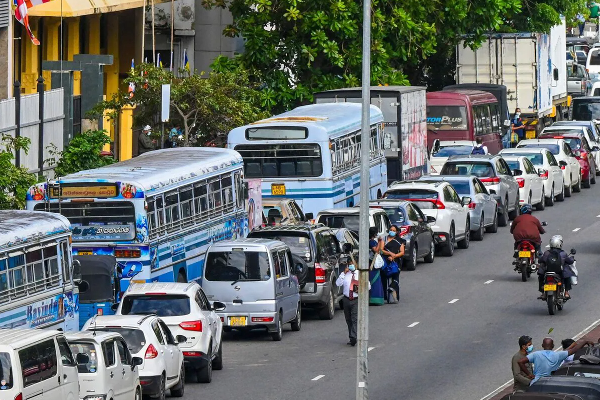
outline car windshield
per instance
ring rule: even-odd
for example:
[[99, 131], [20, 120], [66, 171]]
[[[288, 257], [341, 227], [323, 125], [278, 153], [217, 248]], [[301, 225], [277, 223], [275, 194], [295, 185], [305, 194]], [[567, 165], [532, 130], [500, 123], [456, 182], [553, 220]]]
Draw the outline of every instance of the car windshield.
[[[531, 154], [531, 153], [508, 152], [507, 153], [503, 152], [502, 153], [503, 157], [504, 156], [523, 156], [527, 158], [535, 165], [542, 165], [543, 163], [543, 155], [540, 153]], [[512, 165], [511, 168], [512, 170]]]
[[465, 130], [468, 128], [467, 123], [467, 109], [463, 106], [426, 106], [427, 118], [427, 128], [434, 131], [443, 130]]
[[520, 169], [520, 162], [517, 160], [505, 160], [508, 165], [509, 166], [511, 170]]
[[589, 60], [588, 58], [589, 65], [600, 65], [600, 50], [596, 49], [594, 51], [593, 49], [589, 55]]
[[358, 231], [359, 229], [359, 215], [343, 215], [338, 214], [334, 215], [323, 215], [319, 216], [318, 223], [321, 223], [333, 229], [346, 228], [351, 230]]
[[470, 180], [466, 180], [464, 181], [451, 181], [449, 182], [460, 196], [470, 196], [471, 192]]
[[234, 248], [230, 251], [217, 251], [209, 253], [205, 265], [205, 279], [209, 281], [265, 281], [269, 280], [272, 274], [269, 266], [268, 252], [264, 251], [250, 251], [239, 248]]
[[478, 177], [491, 177], [495, 176], [494, 170], [491, 164], [487, 162], [448, 162], [444, 164], [440, 175], [474, 175]]
[[5, 352], [0, 352], [0, 380], [3, 381], [2, 385], [0, 386], [0, 390], [5, 390], [13, 388], [13, 374], [12, 370], [10, 354]]
[[408, 188], [406, 189], [398, 189], [388, 190], [384, 196], [384, 198], [391, 199], [396, 199], [409, 200], [416, 204], [419, 208], [423, 210], [430, 209], [437, 209], [436, 201], [438, 200], [438, 194], [436, 191], [424, 189], [414, 189]]
[[282, 241], [290, 248], [292, 254], [298, 255], [310, 262], [312, 258], [310, 246], [310, 239], [308, 234], [304, 232], [282, 231], [257, 231], [253, 232], [248, 235], [249, 238], [263, 238]]
[[559, 147], [557, 144], [545, 143], [529, 143], [521, 144], [521, 143], [516, 147], [521, 148], [545, 148], [549, 150], [553, 155], [558, 155], [559, 153]]
[[98, 355], [94, 344], [87, 342], [69, 342], [69, 345], [74, 356], [77, 360], [79, 354], [86, 356], [88, 362], [84, 363], [78, 363], [78, 373], [96, 373], [98, 366]]
[[401, 207], [384, 207], [383, 209], [386, 213], [391, 223], [395, 225], [402, 225], [404, 224], [406, 220], [405, 213], [404, 209]]
[[572, 120], [579, 120], [588, 121], [596, 119], [600, 119], [600, 102], [592, 100], [580, 100], [574, 99], [572, 106]]
[[473, 150], [473, 146], [459, 145], [454, 145], [448, 146], [441, 147], [437, 153], [432, 154], [432, 157], [449, 157], [453, 155], [470, 155]]
[[582, 147], [582, 143], [581, 139], [577, 138], [565, 137], [564, 140], [567, 144], [568, 143], [572, 150], [580, 150]]
[[137, 315], [144, 315], [155, 314], [161, 317], [189, 315], [190, 311], [190, 298], [185, 295], [148, 294], [146, 295], [129, 295], [124, 297], [122, 304], [121, 314], [126, 315], [132, 314]]
[[146, 343], [145, 335], [142, 330], [133, 328], [112, 327], [102, 327], [94, 328], [91, 326], [87, 329], [92, 330], [110, 332], [114, 332], [118, 333], [123, 337], [127, 344], [129, 349], [133, 353], [137, 353], [143, 348]]

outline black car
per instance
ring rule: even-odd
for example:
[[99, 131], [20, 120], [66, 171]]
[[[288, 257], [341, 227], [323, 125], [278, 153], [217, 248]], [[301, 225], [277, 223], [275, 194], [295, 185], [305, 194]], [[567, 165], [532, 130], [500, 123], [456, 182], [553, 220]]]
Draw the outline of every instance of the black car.
[[256, 229], [248, 234], [248, 238], [265, 238], [279, 240], [287, 244], [291, 251], [294, 264], [301, 264], [304, 272], [299, 275], [301, 300], [303, 306], [319, 309], [319, 318], [324, 319], [333, 319], [335, 310], [335, 304], [341, 300], [343, 295], [342, 288], [336, 286], [335, 282], [341, 271], [340, 261], [342, 254], [341, 247], [334, 231], [330, 228], [322, 224], [291, 224], [279, 226], [270, 226]]
[[408, 270], [415, 270], [418, 259], [422, 257], [426, 263], [431, 263], [434, 261], [435, 249], [434, 234], [429, 224], [436, 221], [434, 218], [425, 216], [417, 205], [409, 201], [386, 199], [370, 201], [369, 207], [374, 208], [382, 208], [387, 214], [391, 224], [398, 226], [401, 238], [406, 241], [405, 252], [403, 259], [403, 265]]

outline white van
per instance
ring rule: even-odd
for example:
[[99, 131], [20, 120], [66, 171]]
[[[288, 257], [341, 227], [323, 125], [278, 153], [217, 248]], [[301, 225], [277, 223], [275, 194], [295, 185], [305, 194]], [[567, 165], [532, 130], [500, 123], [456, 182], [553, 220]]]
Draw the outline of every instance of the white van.
[[71, 400], [79, 400], [79, 386], [77, 364], [73, 356], [68, 343], [62, 332], [51, 330], [21, 329], [0, 329], [0, 399]]

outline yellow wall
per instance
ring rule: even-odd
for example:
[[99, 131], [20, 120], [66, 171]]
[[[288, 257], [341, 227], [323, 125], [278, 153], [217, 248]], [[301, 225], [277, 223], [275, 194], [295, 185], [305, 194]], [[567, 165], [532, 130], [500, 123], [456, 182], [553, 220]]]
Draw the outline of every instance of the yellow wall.
[[[21, 82], [23, 94], [29, 94], [37, 92], [37, 81], [39, 70], [39, 56], [38, 47], [32, 43], [25, 30], [24, 29], [21, 41], [22, 45], [21, 55], [22, 59], [21, 67], [22, 66]], [[29, 22], [33, 34], [37, 37], [39, 36], [38, 30], [39, 20], [31, 18]]]

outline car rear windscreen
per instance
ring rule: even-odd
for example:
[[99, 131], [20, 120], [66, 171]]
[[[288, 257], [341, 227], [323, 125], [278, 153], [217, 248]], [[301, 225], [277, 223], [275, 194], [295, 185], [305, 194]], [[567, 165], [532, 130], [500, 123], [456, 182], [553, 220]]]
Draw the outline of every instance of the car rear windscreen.
[[543, 155], [540, 153], [536, 154], [526, 153], [512, 152], [508, 152], [506, 153], [502, 152], [503, 157], [504, 156], [522, 156], [527, 158], [535, 165], [542, 165], [543, 163]]
[[346, 228], [354, 231], [358, 231], [360, 226], [359, 221], [360, 218], [359, 215], [341, 215], [338, 214], [334, 215], [323, 215], [319, 216], [318, 223], [321, 223], [333, 229]]
[[135, 315], [144, 315], [155, 314], [161, 317], [178, 316], [186, 315], [190, 313], [190, 298], [185, 295], [173, 295], [153, 294], [151, 295], [127, 295], [122, 301], [122, 305], [121, 314], [126, 315], [132, 314]]
[[[305, 259], [309, 262], [312, 261], [312, 253], [310, 247], [310, 239], [308, 233], [304, 232], [282, 231], [273, 231], [269, 230], [267, 231], [257, 231], [251, 232], [248, 236], [248, 238], [260, 238], [276, 240], [284, 242], [289, 247], [292, 254], [298, 255]], [[308, 253], [309, 257], [305, 257]]]
[[449, 157], [453, 155], [470, 155], [473, 150], [473, 146], [456, 145], [458, 146], [445, 146], [440, 148], [438, 152], [432, 155], [434, 157]]
[[78, 373], [93, 373], [97, 372], [98, 366], [98, 355], [94, 344], [89, 342], [69, 342], [69, 345], [74, 357], [77, 359], [78, 355], [81, 354], [87, 356], [89, 362], [85, 363], [77, 363]]
[[572, 120], [591, 121], [591, 120], [600, 119], [600, 102], [592, 100], [580, 100], [574, 99], [572, 106]]
[[524, 144], [520, 144], [516, 147], [521, 148], [545, 148], [549, 150], [553, 155], [558, 155], [559, 153], [559, 147], [557, 144], [545, 143], [528, 143]]
[[438, 193], [435, 191], [424, 189], [416, 189], [409, 188], [405, 189], [396, 189], [388, 190], [383, 198], [392, 199], [396, 199], [409, 200], [417, 205], [420, 209], [424, 210], [431, 209], [438, 209], [435, 203], [438, 199]]
[[269, 267], [269, 260], [267, 251], [248, 251], [233, 248], [231, 251], [217, 251], [209, 253], [205, 264], [205, 279], [209, 281], [224, 281], [228, 282], [239, 281], [266, 281], [270, 279], [272, 273]]
[[441, 175], [473, 175], [479, 177], [494, 177], [495, 173], [492, 165], [488, 162], [446, 162], [442, 168]]
[[111, 327], [100, 327], [96, 329], [92, 325], [87, 329], [108, 332], [114, 332], [118, 333], [123, 337], [126, 342], [131, 353], [137, 353], [145, 346], [146, 342], [145, 336], [142, 330], [133, 328]]

